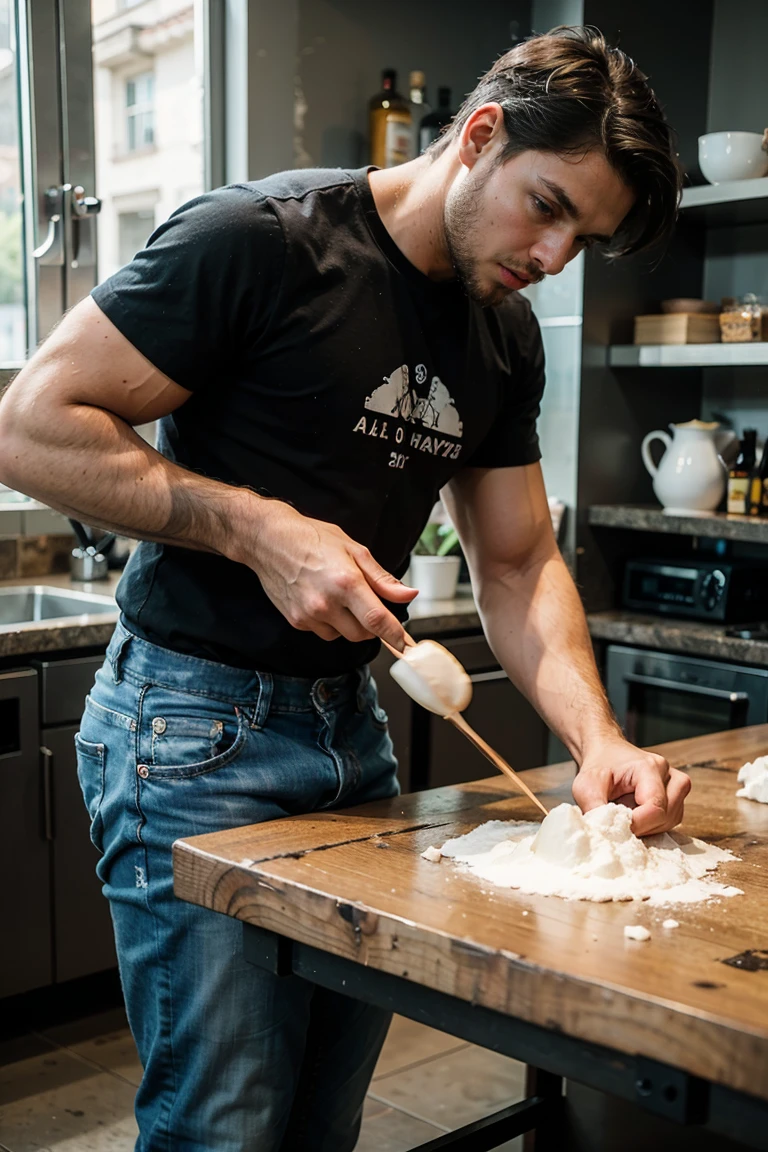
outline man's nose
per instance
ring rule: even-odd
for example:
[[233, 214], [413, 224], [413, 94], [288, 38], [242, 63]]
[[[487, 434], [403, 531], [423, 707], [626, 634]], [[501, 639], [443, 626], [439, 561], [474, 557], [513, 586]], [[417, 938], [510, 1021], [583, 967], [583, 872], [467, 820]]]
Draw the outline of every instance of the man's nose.
[[573, 249], [573, 242], [571, 237], [564, 234], [550, 233], [547, 236], [536, 242], [529, 251], [530, 260], [541, 268], [543, 274], [553, 276], [561, 272], [571, 257]]

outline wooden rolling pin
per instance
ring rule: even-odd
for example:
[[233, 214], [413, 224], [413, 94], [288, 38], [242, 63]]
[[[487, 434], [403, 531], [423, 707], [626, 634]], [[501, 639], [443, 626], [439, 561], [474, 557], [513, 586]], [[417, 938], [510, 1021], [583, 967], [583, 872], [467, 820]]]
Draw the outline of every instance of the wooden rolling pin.
[[[518, 789], [524, 793], [540, 810], [544, 816], [548, 816], [548, 811], [543, 804], [505, 759], [481, 738], [460, 713], [448, 711], [446, 706], [446, 714], [442, 717], [456, 728], [501, 772], [509, 777]], [[387, 649], [397, 658], [403, 658], [403, 654], [386, 641], [381, 639]], [[415, 646], [416, 642], [405, 632], [407, 646]]]

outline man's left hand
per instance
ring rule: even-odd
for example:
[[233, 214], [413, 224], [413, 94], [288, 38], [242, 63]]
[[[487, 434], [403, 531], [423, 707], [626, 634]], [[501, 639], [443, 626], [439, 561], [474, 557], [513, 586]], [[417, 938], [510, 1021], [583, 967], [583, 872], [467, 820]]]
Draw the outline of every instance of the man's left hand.
[[572, 795], [584, 813], [609, 802], [623, 803], [632, 808], [632, 831], [640, 837], [671, 830], [683, 820], [684, 800], [691, 789], [691, 780], [684, 772], [670, 767], [663, 757], [636, 747], [620, 738], [590, 748], [574, 781]]

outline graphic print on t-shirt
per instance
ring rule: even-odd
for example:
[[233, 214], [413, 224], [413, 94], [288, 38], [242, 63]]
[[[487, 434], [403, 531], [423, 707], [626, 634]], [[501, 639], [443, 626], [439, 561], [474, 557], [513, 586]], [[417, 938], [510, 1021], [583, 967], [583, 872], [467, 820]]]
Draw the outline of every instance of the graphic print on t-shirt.
[[[383, 440], [392, 440], [398, 448], [402, 446], [403, 451], [390, 451], [388, 466], [404, 470], [412, 457], [405, 449], [457, 461], [462, 445], [457, 442], [463, 436], [463, 425], [451, 394], [436, 374], [432, 378], [425, 396], [420, 396], [410, 382], [410, 373], [407, 365], [400, 365], [365, 399], [364, 406], [368, 411], [391, 418], [387, 421], [362, 415], [353, 428], [353, 432]], [[428, 375], [425, 364], [419, 363], [414, 371], [417, 386], [425, 385]], [[412, 425], [421, 425], [427, 432], [415, 430]]]
[[[420, 397], [411, 385], [408, 365], [401, 365], [389, 376], [384, 378], [384, 382], [366, 398], [365, 407], [370, 410], [394, 417], [399, 417], [411, 423], [420, 423], [427, 428], [460, 438], [464, 429], [452, 396], [438, 376], [433, 376], [426, 397]], [[422, 384], [426, 381], [427, 373], [425, 366], [419, 363], [415, 373], [417, 383]]]

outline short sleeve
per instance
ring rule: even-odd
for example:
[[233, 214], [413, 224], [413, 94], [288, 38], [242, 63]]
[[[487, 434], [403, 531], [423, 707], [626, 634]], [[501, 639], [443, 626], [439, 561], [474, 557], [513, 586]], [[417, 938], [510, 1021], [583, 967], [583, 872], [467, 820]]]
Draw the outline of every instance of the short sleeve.
[[541, 457], [537, 425], [545, 379], [545, 357], [539, 324], [526, 298], [518, 297], [509, 311], [506, 321], [510, 368], [510, 375], [500, 409], [489, 432], [464, 466], [492, 468], [527, 465], [537, 462]]
[[247, 185], [232, 185], [201, 196], [182, 206], [152, 234], [146, 246], [132, 261], [91, 292], [97, 305], [117, 328], [155, 367], [188, 391], [198, 391], [262, 339], [268, 329], [279, 292], [285, 256], [283, 230], [267, 198]]

